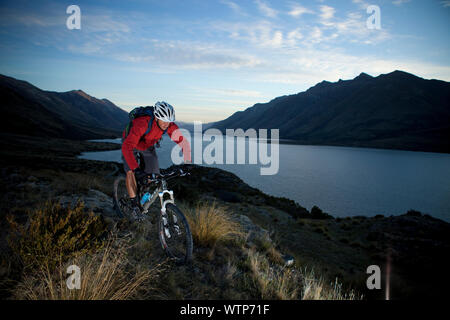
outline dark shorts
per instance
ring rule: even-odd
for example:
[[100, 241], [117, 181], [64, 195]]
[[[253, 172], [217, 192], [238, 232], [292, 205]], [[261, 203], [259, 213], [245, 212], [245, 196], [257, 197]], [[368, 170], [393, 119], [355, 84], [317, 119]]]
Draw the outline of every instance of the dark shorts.
[[[160, 174], [158, 158], [154, 145], [146, 150], [143, 151], [135, 149], [133, 150], [133, 154], [140, 166], [145, 172], [149, 174], [154, 173]], [[129, 171], [130, 169], [124, 158], [122, 153], [122, 159], [125, 173]]]

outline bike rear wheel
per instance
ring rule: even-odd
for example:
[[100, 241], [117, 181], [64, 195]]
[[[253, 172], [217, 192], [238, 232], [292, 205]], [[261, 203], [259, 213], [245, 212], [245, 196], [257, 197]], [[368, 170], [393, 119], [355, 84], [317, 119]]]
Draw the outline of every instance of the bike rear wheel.
[[115, 179], [114, 184], [113, 199], [114, 197], [114, 208], [117, 214], [121, 218], [129, 218], [130, 205], [128, 193], [126, 187], [126, 179], [124, 176], [120, 176]]
[[167, 255], [178, 263], [187, 263], [192, 260], [193, 242], [189, 225], [185, 216], [174, 204], [168, 203], [166, 206], [166, 213], [161, 212], [159, 220], [159, 236], [161, 244]]

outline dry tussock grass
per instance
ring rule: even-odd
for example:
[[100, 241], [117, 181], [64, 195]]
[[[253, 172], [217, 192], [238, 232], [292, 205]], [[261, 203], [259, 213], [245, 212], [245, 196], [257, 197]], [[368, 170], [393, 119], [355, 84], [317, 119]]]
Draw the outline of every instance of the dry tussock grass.
[[[139, 290], [146, 286], [145, 290], [149, 290], [148, 283], [153, 279], [158, 276], [162, 266], [158, 265], [151, 269], [141, 268], [126, 270], [130, 268], [127, 259], [127, 246], [126, 242], [119, 242], [117, 245], [117, 239], [111, 238], [101, 251], [91, 256], [88, 255], [80, 256], [67, 263], [60, 265], [55, 272], [45, 268], [40, 269], [36, 272], [26, 274], [21, 281], [16, 287], [13, 295], [15, 299], [46, 300], [122, 300], [134, 298], [139, 298]], [[80, 288], [69, 289], [67, 282], [70, 275], [66, 273], [67, 269], [71, 265], [77, 265], [80, 269]]]
[[217, 242], [232, 239], [240, 239], [244, 237], [244, 234], [239, 223], [233, 220], [227, 212], [221, 207], [219, 207], [215, 202], [211, 204], [207, 203], [199, 204], [194, 208], [183, 206], [182, 210], [186, 215], [192, 233], [193, 239], [196, 245], [204, 247], [214, 247]]

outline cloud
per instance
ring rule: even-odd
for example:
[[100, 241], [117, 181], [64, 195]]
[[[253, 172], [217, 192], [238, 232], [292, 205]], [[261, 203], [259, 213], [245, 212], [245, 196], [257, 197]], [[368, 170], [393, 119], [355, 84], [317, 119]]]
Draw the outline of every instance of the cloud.
[[59, 14], [59, 16], [55, 10], [48, 11], [47, 15], [41, 14], [34, 12], [28, 12], [19, 10], [14, 8], [2, 7], [0, 11], [0, 25], [6, 27], [16, 26], [23, 27], [53, 27], [57, 26], [61, 27], [65, 26], [66, 16]]
[[230, 8], [236, 13], [242, 15], [247, 16], [247, 15], [241, 7], [236, 3], [232, 1], [226, 0], [221, 0], [220, 2], [226, 5]]
[[212, 25], [214, 29], [228, 33], [229, 37], [234, 40], [244, 41], [256, 47], [265, 48], [280, 48], [284, 43], [284, 38], [283, 31], [278, 29], [270, 21], [262, 20], [264, 21], [232, 23], [224, 22], [221, 23], [217, 22]]
[[360, 9], [366, 10], [369, 5], [369, 3], [368, 3], [363, 0], [352, 0], [352, 2], [358, 5]]
[[269, 6], [267, 3], [262, 0], [255, 0], [256, 5], [257, 3], [258, 8], [265, 16], [273, 18], [277, 16], [279, 12]]
[[124, 33], [128, 33], [131, 31], [131, 27], [127, 24], [121, 21], [119, 17], [108, 15], [99, 15], [83, 14], [82, 12], [82, 21], [81, 28], [87, 32], [103, 32], [110, 33], [115, 32]]
[[[373, 29], [368, 29], [366, 25], [366, 17], [359, 12], [349, 12], [344, 19], [330, 18], [324, 19], [321, 16], [320, 22], [323, 27], [321, 29], [322, 33], [329, 31], [331, 35], [322, 39], [327, 41], [335, 39], [346, 40], [350, 41], [352, 43], [377, 44], [391, 38], [388, 30], [383, 28], [379, 30]], [[330, 17], [328, 13], [327, 17]]]
[[334, 17], [335, 9], [332, 7], [326, 5], [322, 5], [321, 7], [320, 5], [320, 12], [321, 10], [320, 18], [323, 20], [328, 20]]
[[316, 26], [317, 27], [314, 27], [310, 34], [310, 36], [311, 42], [316, 43], [321, 42], [323, 37], [323, 36], [322, 32], [320, 28]]
[[441, 1], [441, 5], [442, 4], [444, 8], [449, 7], [450, 7], [450, 0], [443, 0], [445, 1]]
[[290, 15], [294, 17], [299, 17], [304, 14], [312, 14], [315, 12], [313, 11], [297, 4], [292, 4], [291, 6], [291, 10], [287, 13]]
[[291, 52], [276, 60], [285, 62], [282, 64], [274, 63], [256, 76], [258, 77], [252, 80], [257, 81], [300, 85], [306, 89], [323, 80], [334, 81], [341, 79], [352, 79], [363, 71], [373, 76], [391, 72], [395, 70], [401, 70], [412, 73], [425, 78], [442, 79], [448, 81], [450, 80], [450, 67], [431, 63], [414, 60], [400, 60], [370, 56], [363, 57], [345, 53], [338, 50], [326, 50], [304, 49]]
[[410, 2], [410, 0], [396, 0], [392, 2], [393, 4], [398, 6], [408, 2]]
[[44, 47], [52, 47], [58, 50], [89, 55], [106, 53], [111, 50], [111, 47], [116, 44], [127, 44], [130, 39], [129, 35], [132, 29], [129, 25], [120, 18], [111, 14], [102, 13], [102, 14], [89, 13], [85, 14], [82, 10], [81, 30], [68, 30], [66, 26], [66, 20], [69, 16], [64, 11], [58, 11], [58, 6], [47, 7], [45, 12], [21, 12], [14, 8], [5, 8], [0, 11], [0, 25], [4, 26], [4, 32], [13, 34], [23, 42], [28, 42], [34, 45]]
[[300, 28], [296, 28], [296, 29], [291, 31], [288, 33], [286, 42], [291, 46], [296, 46], [300, 40], [304, 38], [303, 34], [300, 32]]
[[157, 65], [163, 64], [171, 68], [199, 69], [212, 68], [225, 68], [238, 69], [246, 67], [253, 67], [261, 63], [261, 60], [254, 56], [216, 45], [211, 43], [207, 43], [188, 41], [162, 41], [154, 39], [152, 45], [141, 49], [142, 53], [129, 52], [117, 54], [114, 57], [118, 60], [135, 63], [144, 63], [148, 62]]

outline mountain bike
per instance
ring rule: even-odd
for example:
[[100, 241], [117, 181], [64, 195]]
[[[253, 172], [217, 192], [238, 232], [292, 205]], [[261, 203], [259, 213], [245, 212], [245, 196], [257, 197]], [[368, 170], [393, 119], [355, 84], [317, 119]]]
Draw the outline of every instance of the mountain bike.
[[[149, 208], [155, 201], [159, 197], [161, 205], [161, 209], [158, 216], [158, 229], [159, 239], [163, 249], [169, 257], [173, 259], [178, 263], [188, 263], [192, 259], [193, 243], [192, 236], [188, 222], [185, 216], [182, 212], [175, 204], [173, 191], [168, 189], [167, 181], [176, 177], [189, 175], [189, 172], [185, 172], [181, 169], [177, 169], [166, 174], [150, 175], [141, 180], [137, 180], [137, 196], [142, 208], [142, 214], [146, 217], [150, 217]], [[126, 186], [126, 180], [125, 176], [119, 176], [114, 182], [114, 204], [115, 210], [120, 218], [124, 218], [131, 219], [131, 212], [132, 208]]]

